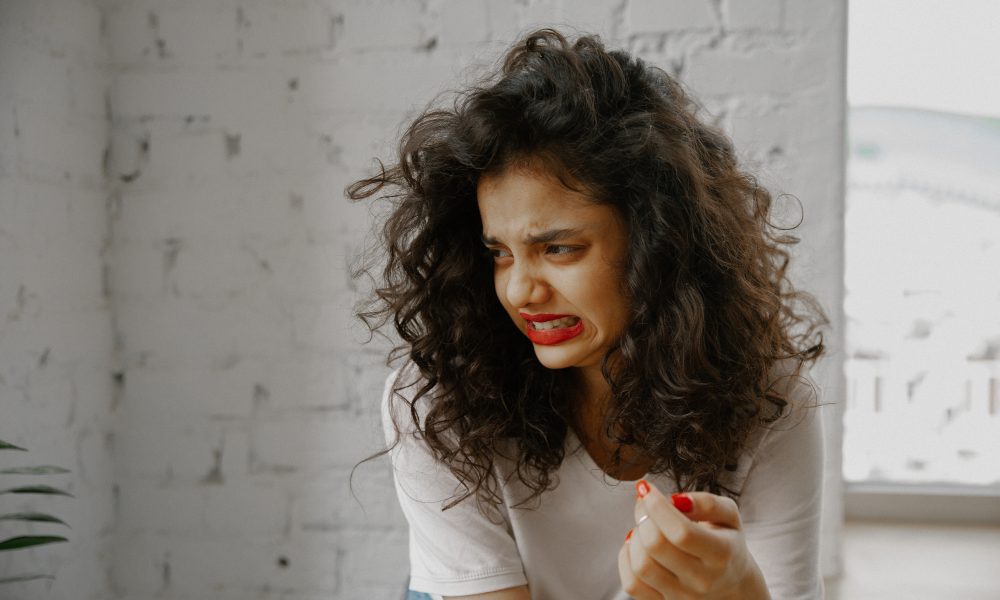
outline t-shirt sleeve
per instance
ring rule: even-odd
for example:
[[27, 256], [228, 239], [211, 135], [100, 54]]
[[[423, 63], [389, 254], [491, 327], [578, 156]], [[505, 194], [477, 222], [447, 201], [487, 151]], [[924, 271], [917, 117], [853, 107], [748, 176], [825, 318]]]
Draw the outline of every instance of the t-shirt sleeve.
[[791, 392], [787, 395], [791, 409], [787, 416], [770, 425], [761, 439], [745, 481], [739, 501], [741, 517], [749, 550], [761, 569], [774, 600], [815, 600], [824, 597], [819, 558], [819, 537], [824, 457], [822, 416], [819, 408], [813, 407], [818, 401], [819, 388], [803, 368], [803, 373], [790, 384]]
[[[382, 402], [382, 420], [387, 443], [391, 445], [395, 438], [392, 415], [400, 429], [399, 443], [390, 452], [396, 493], [409, 527], [410, 589], [435, 595], [454, 596], [478, 594], [527, 584], [519, 553], [507, 520], [503, 515], [483, 516], [473, 495], [447, 510], [441, 509], [462, 487], [447, 467], [437, 462], [422, 439], [415, 434], [408, 403], [399, 394], [412, 398], [418, 386], [413, 385], [396, 392], [397, 397], [392, 398], [394, 385], [400, 372], [396, 370], [387, 379]], [[411, 370], [405, 367], [401, 371], [407, 374], [400, 380], [412, 381]], [[426, 396], [418, 401], [418, 413], [422, 419], [426, 411], [420, 410]]]

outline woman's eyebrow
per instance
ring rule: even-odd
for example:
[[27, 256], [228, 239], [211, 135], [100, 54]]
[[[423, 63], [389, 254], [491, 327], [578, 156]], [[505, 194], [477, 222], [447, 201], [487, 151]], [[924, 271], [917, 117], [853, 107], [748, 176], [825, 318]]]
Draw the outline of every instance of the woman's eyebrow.
[[[579, 228], [563, 228], [561, 229], [553, 229], [535, 234], [530, 234], [524, 239], [524, 244], [528, 245], [548, 243], [582, 235], [585, 229]], [[500, 243], [499, 240], [484, 233], [481, 238], [484, 245], [495, 245]]]

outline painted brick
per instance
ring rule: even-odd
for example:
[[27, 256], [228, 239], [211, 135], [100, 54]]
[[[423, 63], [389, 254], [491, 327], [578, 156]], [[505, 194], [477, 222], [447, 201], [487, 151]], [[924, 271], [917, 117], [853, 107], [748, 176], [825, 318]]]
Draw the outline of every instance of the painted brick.
[[367, 337], [364, 331], [351, 312], [355, 299], [350, 295], [345, 294], [339, 298], [320, 303], [314, 302], [289, 302], [285, 307], [291, 310], [292, 347], [298, 350], [323, 353], [328, 352], [344, 351], [350, 348], [356, 348], [356, 344]]
[[685, 31], [717, 28], [719, 24], [709, 0], [632, 0], [629, 5], [629, 25], [632, 33]]
[[383, 457], [359, 466], [354, 472], [354, 479], [350, 479], [350, 470], [332, 470], [326, 473], [322, 480], [312, 480], [302, 485], [292, 504], [293, 523], [296, 530], [316, 535], [326, 532], [338, 532], [346, 527], [356, 530], [391, 528], [397, 530], [406, 530], [406, 521], [395, 497], [389, 464], [387, 458]]
[[255, 469], [290, 473], [330, 467], [350, 467], [363, 458], [379, 449], [381, 441], [379, 424], [373, 419], [359, 419], [343, 413], [313, 413], [302, 412], [279, 415], [255, 424], [251, 433], [252, 452]]
[[[289, 152], [290, 156], [282, 154], [282, 149], [293, 148], [300, 150], [299, 155], [306, 156], [302, 143], [294, 144], [284, 132], [272, 133], [238, 125], [184, 132], [180, 120], [169, 124], [147, 124], [131, 139], [120, 136], [121, 143], [131, 146], [129, 159], [123, 159], [118, 172], [120, 177], [135, 180], [151, 188], [169, 189], [178, 182], [200, 186], [221, 181], [231, 182], [244, 177], [249, 178], [265, 173], [273, 173], [284, 162], [294, 165], [295, 151]], [[145, 143], [149, 153], [144, 157], [142, 148]]]
[[798, 116], [790, 106], [768, 102], [742, 102], [733, 113], [727, 133], [732, 137], [735, 147], [742, 151], [783, 154], [788, 152], [788, 146], [799, 122], [793, 117]]
[[238, 479], [231, 479], [222, 484], [175, 485], [165, 486], [155, 481], [135, 480], [121, 486], [120, 501], [122, 523], [142, 523], [143, 528], [163, 534], [198, 539], [214, 539], [252, 537], [280, 537], [284, 532], [288, 518], [285, 512], [287, 492], [273, 483], [261, 484]]
[[629, 2], [621, 1], [617, 2], [578, 2], [565, 5], [566, 15], [566, 20], [570, 22], [582, 32], [598, 34], [606, 43], [613, 43], [613, 40], [621, 40], [628, 33], [630, 25], [627, 20]]
[[[100, 173], [103, 148], [99, 144], [103, 137], [105, 126], [101, 121], [80, 119], [72, 122], [61, 118], [44, 118], [44, 113], [36, 113], [34, 108], [22, 107], [18, 112], [23, 137], [18, 146], [17, 168], [20, 174], [27, 178], [40, 181], [61, 182], [79, 179], [85, 188], [97, 184]], [[45, 140], [59, 139], [61, 143], [54, 147]]]
[[[193, 295], [184, 297], [174, 294], [171, 281], [167, 278], [168, 294], [161, 298], [148, 299], [142, 303], [123, 303], [117, 311], [119, 327], [129, 332], [129, 356], [146, 356], [151, 365], [191, 367], [201, 365], [223, 364], [235, 354], [270, 354], [276, 351], [276, 344], [296, 343], [294, 337], [289, 341], [288, 325], [277, 318], [261, 318], [261, 312], [250, 303], [244, 302], [234, 306], [221, 307], [217, 297]], [[247, 327], [248, 323], [257, 323], [256, 327]]]
[[[236, 246], [244, 240], [261, 239], [274, 244], [285, 243], [303, 232], [308, 223], [295, 197], [302, 193], [294, 191], [312, 183], [309, 179], [278, 178], [256, 175], [240, 179], [236, 182], [216, 179], [203, 182], [191, 182], [183, 186], [184, 194], [168, 188], [137, 190], [124, 194], [116, 223], [116, 242], [130, 244], [143, 241], [175, 238], [194, 239], [203, 242], [226, 242]], [[347, 207], [347, 202], [334, 202], [327, 193], [324, 202], [337, 207]], [[228, 223], [224, 230], [217, 227], [218, 222]], [[318, 193], [313, 187], [310, 191]]]
[[156, 66], [182, 64], [199, 64], [207, 61], [232, 60], [238, 53], [238, 5], [232, 2], [212, 3], [187, 2], [183, 3], [162, 3], [147, 0], [140, 2], [110, 4], [107, 10], [106, 19], [109, 35], [114, 41], [114, 62], [121, 67], [140, 65]]
[[686, 71], [688, 75], [686, 83], [691, 87], [696, 95], [707, 96], [726, 94], [785, 94], [804, 91], [830, 81], [837, 74], [816, 68], [820, 53], [809, 46], [797, 46], [783, 47], [766, 47], [749, 51], [724, 48], [711, 49], [695, 53], [690, 57]]
[[[490, 67], [517, 33], [555, 23], [613, 38], [670, 70], [681, 64], [685, 80], [735, 137], [739, 151], [777, 171], [785, 191], [802, 193], [815, 242], [803, 255], [812, 260], [837, 255], [838, 233], [817, 224], [838, 221], [844, 2], [803, 2], [638, 0], [606, 2], [471, 0], [242, 0], [196, 1], [9, 0], [0, 19], [0, 267], [0, 388], [5, 422], [18, 422], [17, 435], [44, 448], [38, 458], [75, 464], [66, 482], [78, 496], [60, 505], [74, 529], [70, 551], [25, 555], [61, 573], [46, 597], [143, 600], [277, 598], [297, 600], [399, 597], [405, 584], [406, 530], [384, 457], [356, 469], [352, 497], [348, 477], [356, 462], [382, 447], [377, 405], [385, 375], [385, 340], [362, 346], [368, 335], [351, 310], [370, 282], [350, 279], [347, 271], [388, 202], [348, 203], [343, 187], [371, 172], [373, 155], [391, 162], [397, 134], [439, 91], [473, 80]], [[827, 261], [812, 271], [832, 278], [839, 264]], [[837, 289], [814, 285], [829, 298]]]
[[[515, 38], [524, 33], [543, 27], [551, 27], [564, 20], [563, 2], [559, 0], [529, 0], [529, 1], [516, 4], [513, 6], [518, 30], [510, 37]], [[510, 10], [509, 3], [507, 10]]]
[[[64, 55], [71, 58], [72, 62], [86, 64], [103, 60], [104, 49], [100, 41], [101, 12], [97, 2], [84, 0], [61, 1], [57, 0], [46, 0], [31, 8], [34, 12], [33, 19], [38, 25], [35, 39], [42, 38], [47, 49], [55, 55]], [[58, 11], [59, 18], [51, 18], [52, 11]]]
[[[340, 540], [345, 546], [356, 550], [345, 554], [341, 574], [344, 586], [348, 589], [367, 587], [381, 588], [384, 592], [402, 590], [407, 580], [408, 565], [407, 532], [397, 530], [379, 532], [377, 538], [380, 542], [375, 544], [365, 541], [372, 535], [367, 530], [345, 531]], [[392, 597], [385, 595], [381, 597]]]
[[103, 600], [114, 594], [107, 574], [116, 516], [112, 504], [113, 458], [106, 441], [114, 426], [108, 400], [111, 395], [112, 337], [110, 308], [102, 291], [102, 243], [107, 233], [101, 165], [107, 130], [102, 111], [106, 80], [105, 49], [99, 33], [100, 13], [95, 1], [8, 0], [0, 8], [0, 244], [0, 407], [0, 438], [29, 448], [27, 453], [4, 453], [3, 466], [56, 465], [71, 469], [70, 473], [46, 476], [6, 476], [4, 484], [42, 483], [70, 491], [75, 497], [4, 497], [4, 511], [33, 510], [55, 514], [71, 527], [40, 523], [4, 527], [5, 533], [66, 534], [70, 541], [3, 555], [0, 573], [44, 572], [57, 578], [2, 586], [4, 597]]
[[[303, 1], [277, 4], [272, 2], [237, 4], [238, 45], [240, 53], [250, 58], [312, 56], [335, 47], [337, 33], [343, 26], [341, 14], [336, 3]], [[383, 25], [393, 26], [393, 19], [383, 19]]]
[[358, 414], [361, 407], [377, 403], [372, 401], [378, 398], [389, 369], [376, 367], [384, 355], [367, 350], [350, 353], [332, 353], [324, 355], [309, 354], [301, 358], [271, 365], [257, 380], [266, 391], [267, 408], [280, 411], [292, 409], [321, 412], [353, 411]]
[[[337, 559], [334, 544], [317, 542], [313, 540], [289, 540], [285, 538], [247, 537], [228, 539], [164, 535], [152, 533], [123, 534], [124, 546], [116, 555], [116, 579], [123, 597], [132, 598], [140, 594], [164, 593], [181, 597], [200, 596], [210, 590], [211, 597], [228, 593], [234, 598], [279, 595], [286, 593], [325, 593], [329, 596], [337, 590]], [[286, 567], [281, 566], [282, 557], [288, 562]]]
[[747, 29], [754, 30], [773, 31], [781, 29], [783, 13], [784, 2], [780, 0], [728, 0], [723, 6], [724, 21], [728, 29], [738, 30]]
[[840, 3], [821, 0], [793, 0], [784, 2], [783, 20], [785, 29], [792, 31], [807, 31], [846, 34], [845, 6]]
[[234, 353], [230, 358], [221, 360], [218, 364], [200, 367], [193, 367], [180, 371], [170, 368], [141, 367], [129, 368], [124, 371], [129, 397], [141, 398], [159, 410], [174, 416], [197, 420], [212, 419], [224, 422], [249, 418], [254, 407], [255, 387], [268, 385], [267, 361]]
[[338, 51], [349, 50], [363, 50], [375, 48], [395, 48], [414, 50], [426, 42], [423, 23], [424, 12], [420, 3], [395, 0], [350, 0], [336, 4], [339, 9], [337, 15], [342, 18], [343, 34], [336, 39], [336, 47]]
[[69, 120], [71, 124], [77, 121], [98, 121], [102, 127], [101, 138], [105, 137], [107, 133], [106, 111], [107, 107], [105, 94], [111, 79], [107, 68], [103, 62], [94, 64], [74, 65], [67, 69], [65, 76], [68, 82], [70, 98], [70, 111]]
[[491, 40], [500, 42], [501, 47], [510, 40], [516, 39], [521, 27], [518, 21], [518, 13], [509, 0], [486, 0], [486, 16], [488, 29]]
[[472, 44], [484, 42], [490, 39], [489, 23], [489, 16], [486, 0], [444, 0], [435, 4], [429, 20], [432, 28], [429, 33], [443, 45], [464, 44]]
[[[66, 122], [70, 117], [71, 86], [66, 74], [75, 66], [36, 48], [15, 47], [5, 50], [6, 56], [3, 65], [6, 77], [18, 84], [6, 91], [7, 101], [11, 103], [7, 109], [17, 111], [17, 121], [23, 128], [35, 123], [55, 120]], [[34, 138], [26, 130], [18, 143], [33, 142]]]
[[243, 67], [229, 67], [214, 69], [203, 66], [198, 68], [159, 70], [150, 69], [122, 71], [114, 76], [111, 91], [116, 122], [154, 116], [158, 119], [175, 119], [182, 123], [187, 116], [196, 119], [207, 116], [215, 123], [220, 119], [225, 119], [224, 125], [237, 122], [246, 123], [280, 114], [285, 101], [286, 81], [282, 72], [275, 69]]
[[166, 411], [136, 404], [135, 400], [126, 399], [118, 410], [121, 419], [131, 424], [129, 430], [115, 432], [115, 451], [118, 456], [116, 471], [123, 481], [140, 480], [157, 482], [168, 488], [173, 482], [190, 485], [203, 480], [213, 469], [216, 451], [224, 445], [224, 433], [222, 425], [203, 420], [173, 416]]
[[[404, 55], [400, 51], [384, 50], [345, 57], [304, 69], [301, 76], [304, 87], [312, 92], [305, 99], [310, 110], [371, 112], [391, 111], [398, 116], [401, 111], [422, 109], [436, 94], [452, 86], [458, 67], [439, 52]], [[374, 72], [379, 72], [379, 77], [371, 77]], [[409, 60], [400, 60], [400, 56], [407, 56]]]

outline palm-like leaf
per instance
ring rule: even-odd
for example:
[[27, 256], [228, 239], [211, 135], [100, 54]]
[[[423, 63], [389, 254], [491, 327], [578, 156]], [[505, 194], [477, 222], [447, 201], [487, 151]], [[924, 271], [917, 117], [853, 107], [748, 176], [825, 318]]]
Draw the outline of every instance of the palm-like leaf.
[[45, 466], [25, 467], [11, 468], [0, 470], [0, 474], [25, 474], [36, 475], [57, 474], [70, 473], [71, 471], [61, 467], [49, 465], [43, 465]]
[[56, 517], [42, 513], [32, 512], [27, 512], [23, 513], [12, 513], [0, 515], [0, 521], [8, 520], [9, 521], [22, 521], [45, 522], [62, 524], [70, 527], [67, 523]]
[[0, 542], [0, 551], [11, 550], [52, 543], [68, 541], [67, 538], [60, 536], [17, 536]]
[[[17, 550], [41, 545], [68, 541], [67, 537], [46, 535], [29, 535], [13, 537], [0, 541], [0, 551]], [[8, 468], [0, 470], [0, 474], [13, 475], [43, 475], [69, 473], [67, 469], [50, 465]], [[21, 512], [0, 515], [0, 521], [16, 521], [56, 523], [68, 526], [64, 521], [53, 516], [37, 512]], [[10, 488], [0, 490], [0, 494], [32, 494], [73, 496], [69, 492], [45, 485], [30, 485]], [[5, 584], [42, 579], [54, 579], [54, 576], [46, 574], [20, 574], [20, 575], [0, 577], [0, 584]], [[26, 449], [0, 439], [0, 450], [11, 450], [26, 451]]]
[[20, 582], [41, 579], [54, 579], [55, 577], [51, 575], [39, 574], [34, 574], [32, 575], [22, 575], [7, 577], [0, 577], [0, 584]]
[[22, 486], [0, 490], [0, 495], [5, 494], [38, 494], [61, 495], [72, 497], [74, 496], [70, 493], [47, 485], [34, 485], [30, 486]]

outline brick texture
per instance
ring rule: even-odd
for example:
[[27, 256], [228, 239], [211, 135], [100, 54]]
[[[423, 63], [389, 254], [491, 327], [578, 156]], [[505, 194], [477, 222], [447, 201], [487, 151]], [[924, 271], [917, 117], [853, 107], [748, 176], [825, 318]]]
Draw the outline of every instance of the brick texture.
[[71, 492], [74, 497], [0, 494], [0, 514], [28, 511], [48, 513], [64, 520], [70, 527], [45, 523], [0, 522], [0, 540], [19, 535], [62, 535], [71, 541], [0, 554], [0, 577], [40, 573], [56, 577], [0, 586], [0, 598], [42, 598], [103, 600], [112, 596], [110, 575], [115, 520], [112, 462], [114, 373], [112, 318], [105, 269], [109, 238], [103, 163], [109, 128], [104, 109], [105, 91], [109, 83], [106, 46], [100, 32], [101, 10], [95, 1], [8, 0], [0, 3], [0, 275], [0, 439], [27, 448], [28, 452], [0, 451], [0, 468], [54, 464], [71, 470], [67, 475], [0, 475], [0, 489], [40, 483]]
[[[75, 469], [61, 480], [78, 496], [52, 505], [72, 526], [73, 545], [41, 550], [22, 559], [0, 555], [0, 573], [33, 561], [58, 571], [56, 581], [18, 584], [17, 597], [159, 599], [279, 598], [285, 600], [398, 598], [406, 583], [406, 526], [397, 506], [385, 458], [351, 468], [381, 446], [376, 407], [385, 374], [386, 341], [370, 343], [350, 311], [367, 284], [350, 280], [348, 267], [361, 251], [379, 208], [347, 203], [343, 186], [368, 173], [376, 156], [389, 160], [401, 127], [442, 90], [457, 87], [494, 63], [509, 40], [542, 24], [595, 32], [680, 76], [773, 190], [797, 195], [806, 210], [796, 282], [817, 292], [834, 319], [834, 351], [842, 346], [841, 289], [845, 2], [623, 0], [612, 2], [553, 0], [214, 0], [13, 0], [0, 3], [0, 304], [0, 438], [29, 446], [35, 459]], [[836, 357], [816, 375], [830, 399], [843, 396]], [[830, 573], [839, 561], [832, 543], [825, 558]]]

